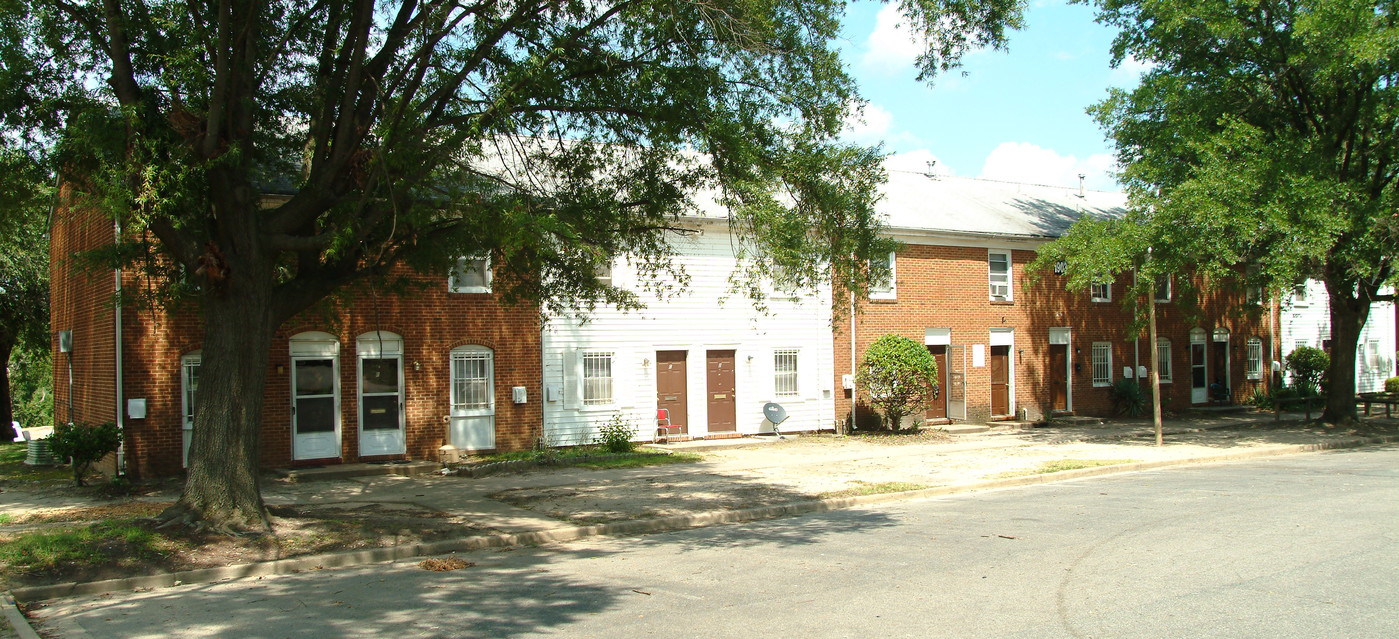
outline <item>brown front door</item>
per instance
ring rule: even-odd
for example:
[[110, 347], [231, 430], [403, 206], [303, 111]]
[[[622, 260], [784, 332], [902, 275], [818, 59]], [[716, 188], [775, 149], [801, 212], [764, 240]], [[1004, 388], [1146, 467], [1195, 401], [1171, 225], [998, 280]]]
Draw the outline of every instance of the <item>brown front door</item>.
[[707, 376], [708, 432], [732, 432], [736, 431], [735, 376], [735, 350], [709, 350], [707, 354], [706, 372]]
[[1228, 371], [1228, 342], [1214, 341], [1212, 344], [1209, 362], [1209, 370], [1211, 390], [1209, 399], [1214, 402], [1215, 396], [1214, 385], [1218, 384], [1232, 394]]
[[935, 345], [927, 347], [935, 362], [937, 371], [936, 378], [939, 390], [939, 394], [933, 401], [925, 416], [928, 419], [945, 419], [947, 415], [947, 403], [949, 394], [947, 360], [947, 347], [943, 345]]
[[686, 351], [657, 351], [656, 355], [657, 409], [667, 409], [671, 425], [680, 427], [680, 432], [688, 435], [687, 420], [687, 402], [686, 389], [687, 385], [686, 360]]
[[1006, 345], [990, 346], [991, 354], [990, 360], [991, 382], [991, 410], [993, 417], [1010, 414], [1009, 393], [1009, 356], [1010, 346]]
[[1051, 385], [1051, 410], [1068, 410], [1067, 367], [1067, 345], [1062, 344], [1050, 345], [1049, 374]]

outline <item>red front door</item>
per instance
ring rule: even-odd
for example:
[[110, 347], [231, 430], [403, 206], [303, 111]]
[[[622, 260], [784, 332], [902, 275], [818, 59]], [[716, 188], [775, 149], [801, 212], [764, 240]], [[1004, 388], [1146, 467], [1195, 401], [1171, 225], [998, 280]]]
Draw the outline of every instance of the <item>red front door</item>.
[[707, 352], [706, 362], [708, 423], [708, 432], [732, 432], [736, 431], [735, 372], [735, 350], [712, 350]]
[[991, 372], [991, 412], [993, 416], [1001, 416], [1010, 414], [1009, 375], [1010, 365], [1009, 358], [1010, 346], [1006, 345], [991, 346], [990, 368]]
[[927, 411], [925, 417], [930, 420], [947, 418], [947, 404], [949, 395], [947, 357], [947, 347], [943, 345], [933, 345], [927, 347], [935, 361], [937, 372], [936, 379], [938, 386], [939, 394], [932, 402], [930, 407]]

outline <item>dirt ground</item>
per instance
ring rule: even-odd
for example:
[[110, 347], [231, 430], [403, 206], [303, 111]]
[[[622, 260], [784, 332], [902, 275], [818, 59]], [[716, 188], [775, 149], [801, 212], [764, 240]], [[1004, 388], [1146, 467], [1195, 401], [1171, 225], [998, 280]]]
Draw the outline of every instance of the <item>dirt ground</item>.
[[[36, 570], [0, 564], [0, 570], [11, 587], [89, 580], [255, 562], [345, 550], [400, 545], [492, 532], [511, 532], [782, 504], [863, 490], [886, 491], [964, 484], [1044, 472], [1050, 468], [1192, 459], [1246, 451], [1353, 439], [1358, 435], [1399, 435], [1399, 419], [1371, 421], [1364, 433], [1256, 418], [1179, 423], [1164, 447], [1156, 447], [1148, 423], [1122, 422], [1101, 426], [1005, 430], [954, 436], [932, 432], [914, 436], [877, 438], [805, 436], [751, 448], [705, 451], [702, 462], [628, 469], [543, 468], [515, 474], [481, 478], [424, 476], [345, 479], [291, 484], [269, 480], [264, 486], [275, 531], [272, 535], [228, 537], [159, 530], [154, 545], [124, 547], [119, 540], [97, 549], [104, 558]], [[136, 526], [151, 532], [155, 523], [141, 518], [156, 514], [178, 496], [178, 482], [143, 486], [112, 499], [55, 485], [0, 485], [0, 547], [27, 532], [82, 528], [97, 519], [135, 521]]]

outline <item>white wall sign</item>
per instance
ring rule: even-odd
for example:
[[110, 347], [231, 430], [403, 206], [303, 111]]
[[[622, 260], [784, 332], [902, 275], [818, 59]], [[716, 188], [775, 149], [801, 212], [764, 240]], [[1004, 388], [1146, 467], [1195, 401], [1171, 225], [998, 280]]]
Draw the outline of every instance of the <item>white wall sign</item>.
[[975, 344], [973, 347], [973, 361], [972, 363], [973, 367], [985, 367], [985, 346], [981, 344]]

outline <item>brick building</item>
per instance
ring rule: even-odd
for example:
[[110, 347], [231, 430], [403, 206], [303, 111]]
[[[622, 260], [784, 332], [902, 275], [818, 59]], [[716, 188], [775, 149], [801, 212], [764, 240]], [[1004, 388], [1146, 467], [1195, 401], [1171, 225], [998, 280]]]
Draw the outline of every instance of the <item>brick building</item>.
[[[893, 235], [905, 247], [890, 257], [894, 281], [872, 291], [853, 318], [855, 342], [852, 352], [850, 319], [835, 330], [837, 384], [863, 356], [864, 349], [882, 334], [895, 333], [924, 342], [939, 362], [941, 396], [925, 417], [934, 423], [965, 420], [973, 423], [1019, 417], [1034, 420], [1050, 414], [1107, 415], [1111, 410], [1110, 387], [1123, 376], [1145, 383], [1150, 354], [1146, 336], [1131, 334], [1133, 309], [1120, 299], [1129, 279], [1093, 287], [1092, 292], [1068, 293], [1060, 275], [1046, 274], [1034, 279], [1025, 271], [1039, 246], [1058, 236], [1081, 216], [1115, 216], [1124, 213], [1125, 198], [1119, 194], [892, 171], [880, 206]], [[1206, 288], [1190, 312], [1174, 298], [1174, 277], [1158, 292], [1158, 331], [1164, 409], [1181, 410], [1208, 402], [1211, 384], [1224, 385], [1235, 402], [1243, 399], [1253, 388], [1266, 383], [1276, 344], [1267, 306], [1246, 302], [1241, 294]], [[836, 414], [850, 415], [849, 387], [837, 400]], [[874, 417], [862, 404], [860, 421]]]
[[[531, 447], [540, 436], [540, 329], [538, 308], [504, 306], [492, 291], [488, 260], [465, 260], [455, 277], [433, 281], [412, 294], [378, 295], [361, 285], [346, 298], [308, 310], [282, 325], [272, 342], [268, 366], [261, 441], [263, 467], [436, 457], [438, 447], [448, 442], [469, 450], [517, 450]], [[73, 200], [65, 191], [51, 226], [51, 301], [56, 421], [117, 422], [127, 435], [119, 461], [136, 477], [181, 473], [193, 411], [197, 409], [202, 327], [196, 312], [120, 306], [118, 292], [144, 285], [135, 273], [83, 267], [72, 254], [112, 243], [117, 231], [108, 215], [68, 205]]]

